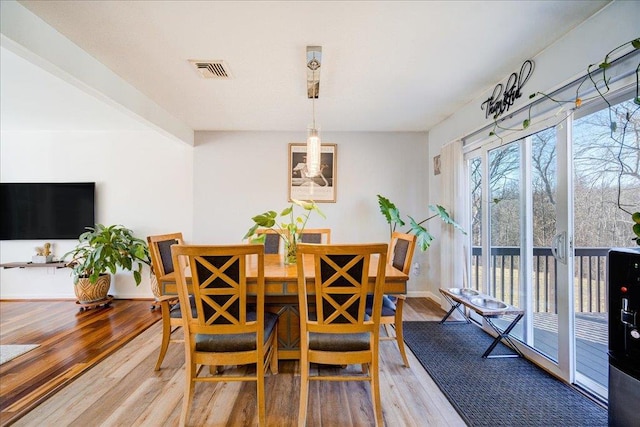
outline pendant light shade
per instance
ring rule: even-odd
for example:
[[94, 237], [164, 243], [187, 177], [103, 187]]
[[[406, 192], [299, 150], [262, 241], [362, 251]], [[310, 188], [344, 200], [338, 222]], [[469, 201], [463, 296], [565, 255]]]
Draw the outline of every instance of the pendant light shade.
[[307, 166], [307, 172], [309, 177], [314, 177], [320, 173], [321, 147], [321, 140], [319, 134], [319, 129], [313, 126], [309, 127], [307, 131], [307, 158], [306, 162]]
[[321, 62], [321, 56], [322, 48], [318, 46], [307, 46], [307, 91], [308, 97], [312, 99], [312, 115], [313, 121], [307, 130], [307, 156], [306, 161], [308, 177], [315, 177], [320, 173], [321, 159], [321, 141], [319, 133], [319, 128], [316, 124], [315, 119], [315, 99], [318, 98], [319, 90], [319, 78]]

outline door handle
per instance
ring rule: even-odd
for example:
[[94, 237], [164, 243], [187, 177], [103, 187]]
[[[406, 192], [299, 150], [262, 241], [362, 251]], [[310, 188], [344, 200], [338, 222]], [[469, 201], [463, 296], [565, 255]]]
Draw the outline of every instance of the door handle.
[[567, 254], [566, 241], [567, 232], [563, 231], [558, 233], [553, 237], [551, 250], [554, 257], [557, 261], [567, 265], [567, 259], [566, 252]]

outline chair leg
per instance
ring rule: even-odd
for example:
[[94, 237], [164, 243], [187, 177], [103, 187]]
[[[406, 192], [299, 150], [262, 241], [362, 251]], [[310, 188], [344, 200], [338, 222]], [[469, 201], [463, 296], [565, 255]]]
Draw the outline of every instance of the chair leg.
[[371, 386], [372, 400], [375, 418], [375, 426], [384, 426], [381, 401], [380, 394], [379, 377], [378, 354], [378, 350], [376, 349], [373, 356], [373, 360], [371, 364], [370, 374], [371, 378]]
[[270, 370], [273, 375], [278, 374], [279, 369], [278, 365], [279, 361], [278, 356], [278, 326], [277, 323], [273, 331], [272, 342], [272, 347], [271, 351], [272, 355], [270, 363]]
[[187, 354], [185, 364], [185, 389], [181, 414], [179, 424], [181, 427], [186, 426], [188, 418], [189, 413], [189, 409], [191, 405], [193, 396], [194, 386], [194, 379], [196, 375], [196, 365], [192, 363], [189, 355]]
[[170, 340], [172, 331], [171, 330], [171, 325], [170, 321], [169, 308], [168, 304], [162, 303], [162, 340], [161, 344], [160, 351], [157, 362], [154, 369], [156, 371], [160, 370], [161, 365], [166, 354]]
[[264, 363], [256, 363], [256, 371], [257, 395], [258, 417], [258, 422], [259, 426], [266, 426], [265, 394], [265, 374]]
[[403, 337], [403, 325], [402, 321], [403, 309], [403, 299], [399, 299], [397, 305], [396, 315], [395, 320], [395, 331], [397, 344], [403, 360], [405, 367], [409, 368], [409, 364], [405, 349]]
[[391, 333], [390, 329], [390, 325], [386, 323], [382, 325], [385, 331], [387, 337], [392, 337], [393, 335]]
[[309, 386], [309, 363], [307, 359], [307, 355], [302, 351], [300, 362], [300, 376], [301, 380], [300, 387], [300, 400], [299, 405], [298, 426], [303, 427], [306, 425], [307, 411], [308, 402]]

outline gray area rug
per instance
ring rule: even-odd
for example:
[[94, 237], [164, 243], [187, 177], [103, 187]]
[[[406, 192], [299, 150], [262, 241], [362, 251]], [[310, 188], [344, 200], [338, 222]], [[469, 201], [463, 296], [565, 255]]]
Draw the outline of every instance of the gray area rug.
[[1, 365], [15, 358], [36, 348], [40, 345], [37, 344], [30, 344], [26, 345], [0, 345], [0, 365]]
[[[513, 358], [482, 359], [481, 356], [494, 339], [474, 324], [451, 324], [441, 325], [437, 322], [404, 322], [404, 340], [439, 387], [467, 424], [471, 426], [581, 426], [608, 426], [608, 415], [606, 410], [525, 359]], [[491, 354], [511, 354], [512, 350], [500, 343]]]

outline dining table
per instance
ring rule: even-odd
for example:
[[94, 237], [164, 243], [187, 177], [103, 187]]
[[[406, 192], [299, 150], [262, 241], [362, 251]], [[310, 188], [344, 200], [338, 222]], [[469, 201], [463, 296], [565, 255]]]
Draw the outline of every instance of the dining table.
[[[283, 256], [278, 254], [265, 254], [264, 259], [265, 293], [265, 310], [279, 315], [278, 328], [278, 359], [300, 359], [300, 323], [298, 301], [298, 272], [296, 264], [285, 264]], [[385, 267], [385, 277], [384, 294], [406, 294], [407, 283], [409, 276], [387, 263]], [[250, 256], [247, 265], [247, 291], [249, 295], [255, 295], [258, 264], [256, 256]], [[177, 294], [175, 272], [157, 278], [163, 295]], [[304, 255], [306, 280], [309, 293], [313, 293], [315, 274], [313, 257]], [[372, 292], [377, 274], [378, 257], [374, 255], [371, 259], [369, 270], [369, 281]]]

